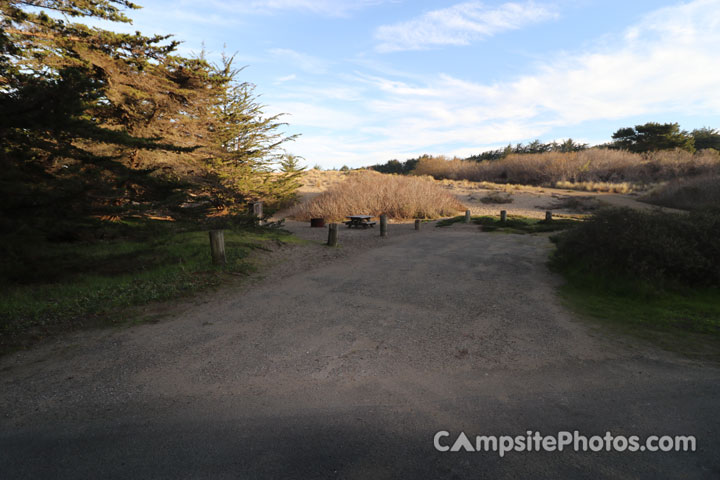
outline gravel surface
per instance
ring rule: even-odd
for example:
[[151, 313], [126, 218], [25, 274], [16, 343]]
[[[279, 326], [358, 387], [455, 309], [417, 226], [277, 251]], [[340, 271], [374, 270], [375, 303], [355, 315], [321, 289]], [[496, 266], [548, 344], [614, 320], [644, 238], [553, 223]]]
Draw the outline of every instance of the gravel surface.
[[[476, 226], [461, 225], [440, 229], [427, 224], [417, 233], [410, 224], [391, 224], [388, 238], [379, 238], [377, 229], [340, 231], [340, 249], [321, 246], [327, 231], [292, 222], [287, 225], [309, 244], [283, 248], [265, 257], [266, 275], [186, 302], [153, 307], [167, 316], [158, 323], [76, 334], [0, 359], [0, 478], [578, 478], [718, 478], [720, 474], [720, 416], [720, 368], [693, 362], [597, 329], [567, 313], [553, 293], [560, 280], [544, 267], [551, 246], [546, 237], [480, 233]], [[522, 435], [529, 429], [552, 435], [561, 430], [579, 430], [582, 434], [696, 435], [699, 451], [674, 453], [510, 453], [502, 459], [493, 453], [439, 453], [433, 447], [433, 434], [440, 430], [473, 435]]]

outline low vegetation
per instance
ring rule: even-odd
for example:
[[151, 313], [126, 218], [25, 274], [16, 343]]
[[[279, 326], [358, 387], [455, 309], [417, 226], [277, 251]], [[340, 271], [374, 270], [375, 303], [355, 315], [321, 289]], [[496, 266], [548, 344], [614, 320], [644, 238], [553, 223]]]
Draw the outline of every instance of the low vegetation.
[[440, 157], [422, 157], [413, 171], [414, 175], [429, 175], [437, 179], [468, 180], [543, 186], [554, 186], [561, 182], [567, 185], [597, 182], [608, 184], [638, 183], [647, 184], [683, 177], [720, 172], [720, 155], [716, 150], [708, 149], [694, 154], [683, 150], [663, 151], [642, 154], [610, 149], [591, 149], [575, 152], [550, 152], [538, 154], [512, 154], [499, 160], [478, 162]]
[[566, 276], [568, 283], [562, 290], [569, 303], [581, 311], [645, 335], [649, 330], [680, 333], [685, 332], [720, 337], [720, 218], [718, 210], [699, 211], [691, 215], [640, 211], [614, 208], [600, 210], [578, 226], [554, 237], [557, 247], [550, 264]]
[[[565, 218], [561, 219], [554, 219], [549, 221], [530, 218], [519, 216], [508, 216], [505, 221], [501, 221], [500, 216], [475, 216], [470, 218], [473, 224], [480, 225], [481, 231], [490, 232], [525, 234], [553, 232], [567, 229], [576, 225], [578, 220]], [[437, 222], [436, 227], [445, 227], [457, 223], [461, 223], [465, 221], [465, 216], [457, 216], [455, 217], [441, 220]]]
[[492, 192], [486, 196], [480, 198], [480, 201], [485, 204], [505, 204], [512, 203], [513, 201], [512, 195], [507, 193], [503, 193], [495, 191], [496, 192]]
[[650, 192], [649, 194], [642, 198], [643, 201], [661, 206], [689, 210], [694, 210], [720, 207], [720, 175], [704, 175], [698, 177], [672, 180]]
[[429, 219], [452, 215], [466, 208], [454, 196], [430, 180], [422, 178], [393, 175], [386, 175], [370, 171], [362, 171], [349, 174], [346, 181], [336, 184], [309, 202], [296, 207], [291, 214], [292, 218], [306, 221], [312, 218], [323, 218], [327, 221], [342, 221], [349, 214], [364, 214], [376, 216], [386, 213], [390, 218], [401, 219], [424, 218]]
[[4, 259], [0, 273], [0, 353], [57, 333], [92, 326], [106, 325], [126, 321], [115, 313], [125, 308], [189, 294], [220, 283], [234, 275], [242, 275], [252, 272], [255, 268], [249, 257], [253, 250], [269, 248], [268, 242], [295, 242], [295, 238], [281, 230], [246, 227], [225, 229], [227, 265], [219, 267], [211, 265], [207, 230], [195, 226], [138, 220], [121, 222], [106, 228], [109, 239], [100, 241], [50, 242], [43, 239], [4, 235], [1, 253]]

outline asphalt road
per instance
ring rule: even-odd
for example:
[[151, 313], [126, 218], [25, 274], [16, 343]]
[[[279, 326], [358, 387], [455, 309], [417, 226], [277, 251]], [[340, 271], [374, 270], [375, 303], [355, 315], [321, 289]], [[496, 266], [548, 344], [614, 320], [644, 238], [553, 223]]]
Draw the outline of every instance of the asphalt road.
[[[479, 233], [475, 228], [458, 226], [390, 236], [374, 248], [349, 252], [308, 271], [298, 271], [167, 310], [168, 317], [154, 324], [77, 334], [0, 360], [0, 478], [266, 478], [270, 479], [501, 478], [720, 478], [720, 369], [715, 365], [690, 361], [600, 329], [566, 311], [554, 293], [559, 280], [544, 267], [550, 246], [547, 238]], [[443, 443], [451, 444], [461, 431], [474, 441], [476, 435], [525, 435], [529, 431], [548, 435], [577, 430], [583, 435], [694, 435], [698, 444], [696, 452], [509, 452], [502, 458], [495, 452], [438, 452], [433, 445], [435, 432], [449, 431]], [[303, 255], [320, 255], [324, 246], [303, 247]], [[378, 235], [373, 230], [342, 235]]]

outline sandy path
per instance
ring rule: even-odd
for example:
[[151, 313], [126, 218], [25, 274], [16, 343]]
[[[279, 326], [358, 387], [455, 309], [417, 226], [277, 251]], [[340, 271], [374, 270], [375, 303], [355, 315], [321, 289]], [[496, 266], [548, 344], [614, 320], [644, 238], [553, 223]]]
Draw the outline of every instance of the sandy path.
[[[553, 293], [558, 281], [544, 266], [550, 246], [546, 237], [488, 234], [460, 224], [444, 230], [426, 226], [418, 233], [408, 225], [390, 225], [390, 238], [380, 239], [375, 230], [341, 231], [342, 249], [329, 249], [315, 242], [295, 252], [261, 282], [172, 309], [172, 320], [128, 329], [87, 332], [0, 360], [0, 468], [3, 478], [387, 478], [617, 478], [716, 478], [720, 471], [719, 368], [691, 362], [593, 330], [567, 313]], [[476, 434], [520, 435], [531, 429], [550, 434], [577, 429], [589, 436], [611, 431], [630, 435], [671, 434], [697, 435], [700, 451], [693, 453], [514, 453], [502, 459], [491, 453], [440, 454], [433, 449], [432, 436], [438, 430]], [[308, 239], [322, 239], [324, 232], [293, 223], [289, 226]]]

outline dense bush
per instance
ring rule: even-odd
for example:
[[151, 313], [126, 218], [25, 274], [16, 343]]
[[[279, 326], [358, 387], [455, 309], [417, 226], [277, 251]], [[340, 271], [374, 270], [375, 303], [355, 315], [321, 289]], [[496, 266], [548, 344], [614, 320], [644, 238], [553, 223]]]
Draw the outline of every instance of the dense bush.
[[606, 276], [631, 278], [662, 286], [720, 286], [720, 210], [699, 211], [689, 215], [639, 211], [623, 208], [602, 209], [575, 228], [554, 237], [557, 249], [552, 258], [552, 264], [562, 270], [578, 271]]
[[366, 214], [375, 216], [386, 214], [392, 218], [406, 219], [419, 218], [435, 218], [454, 215], [465, 208], [454, 196], [430, 180], [422, 178], [393, 175], [386, 175], [370, 171], [352, 172], [345, 181], [334, 185], [308, 203], [300, 205], [290, 215], [297, 220], [308, 220], [312, 218], [324, 218], [328, 221], [339, 221], [352, 214]]
[[674, 208], [693, 210], [708, 208], [716, 208], [720, 207], [720, 175], [705, 175], [697, 177], [673, 180], [649, 193], [642, 200], [649, 203]]

